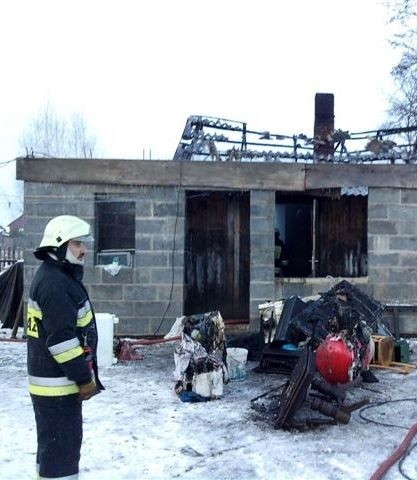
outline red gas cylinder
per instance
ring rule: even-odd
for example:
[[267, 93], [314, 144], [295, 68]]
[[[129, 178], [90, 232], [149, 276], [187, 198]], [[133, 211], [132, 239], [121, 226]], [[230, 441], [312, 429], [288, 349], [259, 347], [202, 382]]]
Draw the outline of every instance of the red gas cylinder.
[[343, 383], [341, 384], [347, 383], [353, 379], [350, 378], [349, 371], [352, 366], [354, 359], [354, 353], [346, 344], [342, 338], [333, 336], [331, 337], [327, 337], [319, 346], [316, 351], [316, 369], [318, 370], [325, 380], [332, 384]]

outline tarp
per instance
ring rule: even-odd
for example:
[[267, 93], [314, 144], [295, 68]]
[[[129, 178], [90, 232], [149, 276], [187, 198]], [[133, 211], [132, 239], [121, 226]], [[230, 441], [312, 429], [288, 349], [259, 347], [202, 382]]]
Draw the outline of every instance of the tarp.
[[[23, 293], [23, 261], [18, 261], [0, 274], [0, 325], [4, 328], [13, 328]], [[18, 326], [23, 326], [23, 309], [21, 309], [19, 315]]]

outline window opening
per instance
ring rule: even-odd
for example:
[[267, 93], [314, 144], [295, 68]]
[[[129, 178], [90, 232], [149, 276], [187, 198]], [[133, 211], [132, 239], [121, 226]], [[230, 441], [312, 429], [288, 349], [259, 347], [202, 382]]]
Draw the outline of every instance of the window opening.
[[135, 250], [135, 202], [131, 201], [125, 201], [96, 197], [95, 208], [96, 230], [95, 240], [96, 244], [96, 265], [103, 265], [113, 263], [117, 263], [124, 266], [133, 266], [133, 258]]
[[275, 275], [281, 277], [324, 277], [328, 275], [350, 277], [367, 276], [367, 196], [357, 195], [340, 195], [340, 189], [328, 191], [301, 195], [295, 194], [277, 194], [276, 199], [275, 230]]

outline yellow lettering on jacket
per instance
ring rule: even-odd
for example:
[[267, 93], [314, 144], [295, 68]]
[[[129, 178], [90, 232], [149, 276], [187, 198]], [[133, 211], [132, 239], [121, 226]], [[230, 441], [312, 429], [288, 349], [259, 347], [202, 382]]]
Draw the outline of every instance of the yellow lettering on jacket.
[[39, 338], [39, 332], [38, 319], [28, 314], [27, 321], [27, 335], [35, 338]]

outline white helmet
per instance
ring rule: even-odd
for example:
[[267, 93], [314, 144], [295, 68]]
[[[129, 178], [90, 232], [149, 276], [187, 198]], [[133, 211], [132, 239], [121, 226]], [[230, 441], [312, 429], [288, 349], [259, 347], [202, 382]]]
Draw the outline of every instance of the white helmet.
[[44, 250], [48, 247], [57, 248], [72, 239], [89, 236], [91, 229], [89, 224], [85, 221], [75, 216], [67, 215], [62, 215], [54, 218], [49, 221], [45, 228], [43, 237], [38, 248]]

